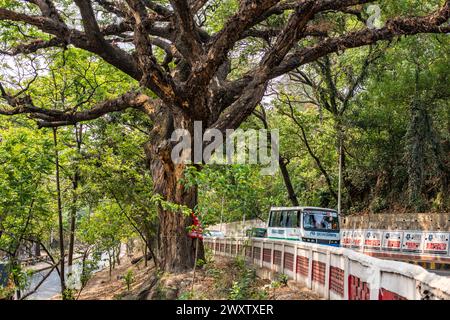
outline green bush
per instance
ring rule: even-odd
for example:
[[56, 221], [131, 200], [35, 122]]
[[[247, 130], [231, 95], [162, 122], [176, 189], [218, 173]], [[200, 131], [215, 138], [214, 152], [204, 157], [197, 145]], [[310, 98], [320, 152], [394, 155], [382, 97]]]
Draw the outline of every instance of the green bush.
[[179, 295], [180, 296], [176, 299], [179, 300], [192, 300], [194, 297], [194, 293], [191, 291], [186, 291]]
[[75, 290], [70, 288], [66, 288], [63, 292], [62, 296], [62, 300], [75, 300]]
[[229, 297], [230, 300], [240, 300], [249, 299], [253, 292], [251, 286], [256, 278], [256, 274], [254, 270], [250, 270], [244, 269], [238, 276], [238, 281], [234, 281], [230, 290]]
[[134, 281], [135, 281], [133, 272], [130, 268], [130, 271], [129, 269], [123, 279], [126, 285], [127, 289], [127, 291], [130, 291], [131, 286]]
[[288, 277], [286, 274], [279, 274], [278, 276], [278, 280], [282, 286], [287, 286], [289, 278]]

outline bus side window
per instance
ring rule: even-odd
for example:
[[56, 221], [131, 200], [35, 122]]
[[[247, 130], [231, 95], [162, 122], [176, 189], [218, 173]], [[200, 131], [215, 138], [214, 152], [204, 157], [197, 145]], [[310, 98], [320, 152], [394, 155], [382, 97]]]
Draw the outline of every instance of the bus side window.
[[270, 214], [269, 223], [269, 227], [273, 227], [274, 225], [274, 211], [271, 211]]
[[287, 217], [288, 221], [287, 222], [286, 227], [293, 228], [299, 227], [298, 226], [298, 216], [297, 211], [287, 211]]
[[271, 214], [270, 218], [270, 222], [269, 226], [272, 227], [279, 227], [281, 226], [282, 212], [280, 211], [272, 211]]
[[278, 219], [279, 212], [277, 211], [273, 211], [271, 212], [270, 223], [270, 227], [278, 227], [278, 221], [279, 217]]
[[299, 227], [298, 216], [298, 211], [291, 211], [291, 227], [293, 228], [297, 228]]
[[303, 211], [299, 210], [298, 213], [298, 223], [300, 228], [303, 228], [304, 222], [304, 218]]
[[285, 216], [286, 211], [280, 211], [279, 214], [279, 220], [278, 218], [279, 223], [278, 226], [281, 227], [285, 227], [285, 221], [286, 223]]
[[288, 228], [291, 227], [291, 220], [290, 211], [283, 211], [284, 221], [284, 227]]

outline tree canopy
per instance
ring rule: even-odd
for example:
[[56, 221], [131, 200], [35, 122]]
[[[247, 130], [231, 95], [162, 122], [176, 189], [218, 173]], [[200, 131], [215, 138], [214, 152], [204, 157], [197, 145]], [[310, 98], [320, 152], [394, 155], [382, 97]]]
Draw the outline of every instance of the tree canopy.
[[[10, 166], [0, 173], [6, 199], [2, 201], [0, 226], [8, 221], [12, 202], [15, 210], [35, 205], [44, 212], [57, 210], [55, 205], [46, 209], [41, 197], [55, 193], [40, 182], [57, 180], [60, 219], [67, 220], [71, 246], [80, 212], [98, 211], [98, 222], [108, 226], [103, 206], [128, 223], [130, 227], [150, 248], [157, 247], [160, 268], [170, 271], [184, 270], [194, 265], [195, 241], [186, 236], [186, 230], [192, 223], [191, 210], [214, 212], [211, 222], [215, 222], [223, 200], [231, 219], [239, 219], [244, 212], [249, 217], [262, 217], [270, 204], [290, 202], [334, 206], [337, 200], [337, 149], [342, 149], [344, 200], [347, 211], [370, 210], [377, 211], [394, 207], [396, 194], [406, 194], [401, 206], [420, 210], [448, 208], [448, 85], [448, 42], [450, 1], [295, 0], [209, 0], [128, 0], [124, 1], [102, 0], [0, 0], [0, 22], [1, 42], [0, 115], [14, 116], [4, 121], [7, 133], [0, 144], [5, 160]], [[175, 129], [185, 129], [192, 133], [195, 121], [202, 121], [203, 130], [216, 129], [222, 132], [240, 127], [257, 128], [280, 128], [282, 137], [279, 163], [282, 179], [259, 176], [251, 165], [217, 169], [197, 162], [194, 166], [174, 162], [170, 155], [175, 143], [170, 136]], [[57, 146], [48, 146], [50, 130], [44, 128], [52, 128]], [[17, 150], [28, 142], [34, 146], [24, 152]], [[36, 135], [32, 119], [43, 129]], [[11, 135], [10, 126], [22, 129]], [[26, 188], [16, 181], [28, 180]], [[35, 153], [39, 161], [28, 162]], [[23, 129], [34, 133], [19, 135]]]

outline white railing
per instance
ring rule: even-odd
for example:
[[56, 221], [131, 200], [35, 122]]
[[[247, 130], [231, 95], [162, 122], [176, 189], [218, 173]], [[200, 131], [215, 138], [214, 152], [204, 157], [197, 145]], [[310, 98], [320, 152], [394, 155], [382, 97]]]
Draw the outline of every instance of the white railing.
[[214, 254], [232, 257], [240, 255], [245, 256], [250, 263], [277, 273], [284, 274], [295, 281], [302, 283], [325, 299], [350, 300], [412, 300], [429, 299], [433, 300], [450, 299], [450, 278], [433, 274], [418, 266], [396, 261], [381, 260], [349, 249], [306, 243], [271, 239], [253, 238], [206, 238], [204, 242], [206, 247], [210, 248]]

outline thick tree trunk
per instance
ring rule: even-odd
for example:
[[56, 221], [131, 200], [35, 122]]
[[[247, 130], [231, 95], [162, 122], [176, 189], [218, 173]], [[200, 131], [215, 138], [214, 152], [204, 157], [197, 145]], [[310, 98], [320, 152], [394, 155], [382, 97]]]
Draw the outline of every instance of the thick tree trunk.
[[[177, 115], [174, 117], [165, 117], [157, 122], [161, 125], [154, 129], [152, 136], [152, 143], [147, 145], [146, 152], [150, 163], [150, 167], [152, 174], [154, 191], [162, 196], [165, 200], [178, 205], [184, 205], [193, 210], [197, 203], [197, 186], [185, 187], [182, 182], [187, 165], [183, 163], [178, 164], [173, 162], [171, 158], [171, 152], [174, 144], [169, 141], [174, 128], [186, 128], [189, 132], [193, 132], [193, 122], [188, 120], [183, 116]], [[159, 208], [159, 247], [158, 258], [159, 266], [163, 271], [176, 272], [184, 271], [193, 267], [195, 258], [195, 239], [191, 239], [188, 235], [188, 229], [192, 224], [192, 217], [177, 211], [165, 209], [161, 205]], [[203, 242], [199, 240], [198, 258], [204, 258]], [[155, 139], [159, 142], [155, 144]]]
[[[188, 237], [188, 227], [192, 225], [192, 218], [183, 214], [182, 212], [176, 212], [159, 208], [159, 255], [160, 269], [167, 271], [176, 272], [188, 269], [194, 267], [195, 241]], [[185, 165], [178, 165], [174, 168], [160, 168], [159, 177], [165, 177], [165, 179], [154, 179], [155, 187], [158, 188], [168, 201], [178, 204], [182, 204], [192, 209], [197, 203], [197, 188], [193, 187], [185, 189], [181, 182]], [[203, 246], [201, 241], [199, 241], [199, 257], [203, 258]]]

